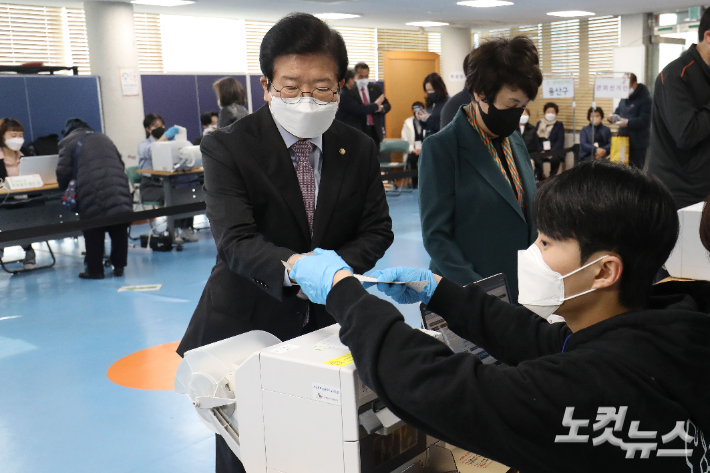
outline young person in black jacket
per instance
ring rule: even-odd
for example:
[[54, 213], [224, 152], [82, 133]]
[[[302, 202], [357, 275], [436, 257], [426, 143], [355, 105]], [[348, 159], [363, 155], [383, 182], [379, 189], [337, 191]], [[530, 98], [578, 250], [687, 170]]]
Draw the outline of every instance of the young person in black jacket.
[[[336, 253], [316, 250], [316, 256], [301, 259], [290, 273], [312, 301], [327, 302], [327, 309], [341, 325], [340, 339], [350, 348], [360, 376], [403, 421], [439, 439], [498, 461], [522, 472], [705, 472], [710, 454], [703, 431], [710, 431], [710, 322], [708, 302], [709, 282], [695, 296], [676, 292], [659, 296], [651, 281], [675, 245], [679, 227], [672, 196], [658, 180], [632, 168], [601, 161], [583, 163], [554, 178], [539, 189], [534, 205], [539, 237], [533, 246], [519, 253], [520, 301], [525, 307], [516, 307], [489, 295], [474, 284], [463, 288], [428, 271], [396, 267], [373, 274], [381, 281], [432, 281], [421, 293], [402, 285], [380, 283], [376, 286], [401, 303], [422, 302], [446, 319], [451, 330], [482, 347], [509, 367], [483, 364], [474, 354], [452, 352], [446, 345], [408, 326], [395, 306], [365, 291]], [[544, 318], [553, 312], [564, 317], [567, 323], [549, 324]]]

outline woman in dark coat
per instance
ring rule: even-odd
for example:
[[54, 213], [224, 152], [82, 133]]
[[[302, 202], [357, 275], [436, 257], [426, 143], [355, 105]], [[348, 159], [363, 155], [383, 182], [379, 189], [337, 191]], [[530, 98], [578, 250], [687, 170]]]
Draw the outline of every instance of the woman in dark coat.
[[[64, 137], [59, 144], [59, 153], [60, 157], [57, 169], [57, 178], [60, 189], [66, 189], [73, 178], [76, 182], [77, 212], [82, 220], [112, 216], [132, 212], [132, 200], [123, 161], [120, 154], [113, 143], [106, 135], [93, 131], [88, 124], [79, 119], [69, 119], [62, 133]], [[121, 224], [83, 231], [86, 249], [86, 270], [78, 275], [84, 279], [103, 279], [104, 235], [108, 232], [111, 239], [111, 260], [114, 276], [122, 276], [127, 262], [128, 238], [128, 224]]]
[[426, 111], [417, 112], [416, 116], [420, 121], [428, 136], [435, 134], [441, 129], [441, 113], [449, 98], [446, 86], [441, 76], [437, 73], [431, 73], [424, 78], [423, 87], [427, 95], [425, 100], [426, 106]]

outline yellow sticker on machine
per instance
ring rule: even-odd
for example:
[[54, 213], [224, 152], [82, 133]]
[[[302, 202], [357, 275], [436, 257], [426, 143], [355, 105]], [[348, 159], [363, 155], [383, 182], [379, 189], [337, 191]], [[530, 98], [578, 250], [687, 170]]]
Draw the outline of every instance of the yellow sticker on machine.
[[333, 365], [331, 366], [341, 367], [350, 364], [354, 362], [352, 355], [349, 351], [347, 354], [338, 357], [325, 362], [324, 364]]

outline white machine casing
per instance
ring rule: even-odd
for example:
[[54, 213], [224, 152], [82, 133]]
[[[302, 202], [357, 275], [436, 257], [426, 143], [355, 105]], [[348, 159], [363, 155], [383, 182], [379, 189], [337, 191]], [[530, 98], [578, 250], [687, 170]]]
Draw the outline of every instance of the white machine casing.
[[702, 202], [678, 210], [680, 230], [676, 245], [665, 265], [667, 271], [672, 277], [702, 280], [710, 280], [710, 258], [700, 239], [700, 222], [704, 203]]
[[427, 441], [425, 435], [405, 424], [379, 401], [375, 393], [361, 382], [347, 347], [338, 340], [339, 325], [334, 325], [283, 343], [267, 332], [253, 331], [186, 352], [176, 376], [175, 391], [189, 396], [201, 418], [210, 429], [223, 436], [230, 447], [243, 463], [247, 473], [347, 473], [403, 471], [424, 455]]
[[202, 164], [202, 158], [199, 146], [194, 146], [188, 141], [185, 129], [179, 126], [180, 131], [173, 141], [157, 141], [151, 145], [151, 151], [153, 167], [154, 170], [173, 172], [174, 171], [185, 170]]

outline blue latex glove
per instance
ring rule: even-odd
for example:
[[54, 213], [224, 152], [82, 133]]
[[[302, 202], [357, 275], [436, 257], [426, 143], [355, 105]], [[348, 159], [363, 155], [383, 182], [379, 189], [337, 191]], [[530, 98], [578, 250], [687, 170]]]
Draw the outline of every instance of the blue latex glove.
[[403, 284], [397, 284], [377, 283], [377, 289], [390, 297], [400, 304], [410, 304], [418, 302], [422, 302], [428, 304], [438, 285], [431, 271], [405, 267], [395, 267], [373, 272], [370, 276], [375, 277], [380, 281], [393, 282], [406, 282], [423, 281], [432, 280], [420, 293], [410, 288]]
[[179, 132], [179, 130], [177, 126], [173, 126], [165, 131], [164, 134], [167, 138], [168, 139], [173, 139]]
[[308, 296], [309, 300], [315, 303], [325, 305], [328, 294], [332, 288], [333, 280], [336, 273], [343, 269], [352, 270], [344, 260], [333, 250], [325, 250], [318, 248], [314, 250], [315, 256], [307, 256], [298, 260], [294, 265], [289, 275], [290, 278], [295, 280], [300, 286], [302, 291]]

